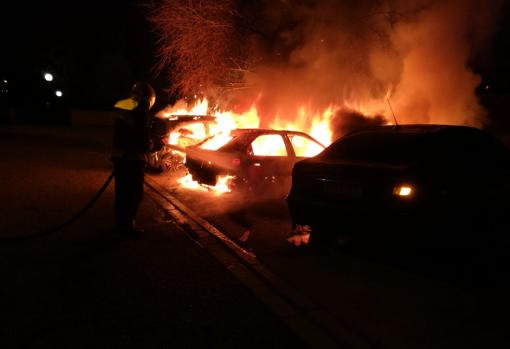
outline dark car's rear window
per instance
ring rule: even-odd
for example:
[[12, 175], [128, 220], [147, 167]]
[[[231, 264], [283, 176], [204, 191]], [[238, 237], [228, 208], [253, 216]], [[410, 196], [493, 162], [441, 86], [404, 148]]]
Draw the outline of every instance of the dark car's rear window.
[[423, 134], [415, 133], [386, 132], [382, 133], [371, 132], [369, 133], [355, 134], [341, 139], [330, 146], [318, 156], [323, 159], [342, 160], [360, 162], [367, 162], [391, 164], [397, 165], [410, 163], [423, 155]]

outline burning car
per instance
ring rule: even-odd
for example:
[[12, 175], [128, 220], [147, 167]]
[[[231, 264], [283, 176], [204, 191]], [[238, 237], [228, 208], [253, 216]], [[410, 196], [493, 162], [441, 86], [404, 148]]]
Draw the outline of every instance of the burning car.
[[298, 161], [315, 155], [322, 151], [325, 147], [315, 139], [303, 132], [284, 130], [258, 129], [236, 129], [229, 132], [217, 134], [194, 146], [187, 147], [185, 164], [194, 180], [200, 183], [215, 186], [220, 176], [234, 176], [234, 187], [239, 188], [251, 189], [272, 183], [281, 183], [289, 178], [294, 164]]
[[183, 166], [184, 158], [184, 151], [187, 146], [194, 145], [209, 137], [215, 133], [216, 119], [214, 116], [206, 115], [170, 115], [164, 118], [156, 117], [152, 127], [153, 139], [160, 143], [158, 150], [150, 154], [148, 158], [148, 164], [151, 168], [159, 170], [163, 172], [180, 170]]
[[474, 237], [479, 240], [482, 236], [469, 236], [470, 228], [478, 225], [484, 233], [508, 214], [510, 193], [510, 152], [503, 144], [484, 131], [470, 127], [435, 125], [406, 125], [402, 126], [383, 126], [354, 132], [337, 140], [316, 157], [299, 162], [293, 167], [292, 186], [287, 199], [289, 209], [294, 226], [311, 228], [311, 240], [324, 241], [338, 233], [359, 237], [366, 232], [368, 240], [378, 236], [390, 237], [389, 232], [399, 232], [395, 237], [419, 237], [420, 228], [424, 227], [429, 240], [459, 243], [464, 243]]

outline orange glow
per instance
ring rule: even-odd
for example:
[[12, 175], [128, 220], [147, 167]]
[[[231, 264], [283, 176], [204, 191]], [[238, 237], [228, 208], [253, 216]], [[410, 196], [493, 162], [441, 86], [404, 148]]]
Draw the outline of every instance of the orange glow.
[[206, 130], [203, 124], [198, 123], [196, 124], [190, 124], [178, 129], [170, 134], [168, 140], [168, 144], [177, 145], [183, 147], [194, 145], [205, 139], [207, 137]]
[[217, 150], [222, 146], [229, 142], [233, 137], [230, 135], [230, 131], [224, 131], [226, 132], [221, 132], [210, 138], [200, 145], [200, 148], [208, 150]]
[[[263, 128], [269, 128], [279, 130], [301, 131], [311, 136], [327, 147], [333, 140], [333, 132], [331, 125], [333, 117], [340, 111], [347, 109], [356, 111], [366, 115], [375, 115], [381, 110], [385, 110], [384, 101], [374, 101], [362, 105], [346, 102], [336, 105], [332, 105], [322, 110], [316, 110], [306, 103], [296, 107], [293, 114], [278, 115], [267, 125], [262, 125]], [[255, 101], [247, 111], [240, 113], [229, 110], [220, 110], [210, 105], [207, 99], [197, 101], [194, 105], [189, 105], [183, 100], [178, 101], [175, 105], [166, 108], [158, 113], [159, 117], [171, 118], [176, 115], [211, 115], [216, 117], [216, 124], [209, 124], [209, 134], [213, 136], [199, 147], [209, 150], [217, 150], [232, 139], [230, 131], [239, 128], [261, 128], [261, 118]], [[287, 150], [281, 138], [260, 136], [252, 144], [254, 155], [269, 156], [287, 156]], [[205, 130], [189, 128], [181, 129], [174, 132], [169, 136], [169, 143], [184, 147], [195, 144], [206, 137]], [[300, 135], [295, 135], [290, 138], [296, 157], [311, 157], [316, 155], [324, 149], [320, 145]], [[179, 182], [182, 186], [192, 189], [213, 190], [216, 194], [230, 191], [228, 183], [232, 177], [221, 178], [214, 188], [203, 186], [191, 180], [191, 175], [180, 178]]]
[[[222, 132], [226, 135], [223, 140], [217, 139], [215, 143], [202, 147], [205, 149], [216, 150], [231, 139], [228, 134], [231, 130], [239, 128], [259, 128], [261, 118], [254, 103], [247, 112], [239, 113], [231, 111], [221, 111], [214, 108], [210, 107], [207, 99], [204, 99], [189, 107], [183, 100], [177, 102], [174, 106], [170, 106], [159, 112], [158, 116], [170, 118], [174, 115], [214, 115], [217, 119], [215, 124], [210, 124], [210, 131], [212, 135]], [[321, 112], [312, 112], [311, 108], [301, 106], [296, 109], [295, 115], [288, 117], [277, 116], [274, 121], [270, 123], [269, 128], [274, 129], [282, 129], [305, 132], [313, 137], [326, 146], [331, 143], [333, 133], [330, 126], [330, 122], [333, 114], [339, 110], [339, 106], [331, 106]], [[308, 156], [316, 155], [322, 149], [315, 144], [310, 144], [311, 150], [303, 152]], [[180, 135], [174, 133], [169, 136], [170, 144], [177, 144]], [[201, 136], [201, 134], [197, 134], [197, 138]]]
[[179, 179], [178, 178], [178, 183], [183, 187], [188, 189], [208, 191], [218, 195], [225, 193], [231, 192], [231, 182], [236, 177], [227, 175], [223, 176], [218, 176], [216, 185], [212, 186], [201, 184], [193, 180], [191, 174], [189, 174]]
[[258, 156], [287, 156], [287, 151], [283, 139], [280, 135], [276, 134], [269, 134], [265, 135], [258, 136], [251, 144], [253, 149], [253, 155]]
[[296, 131], [301, 131], [307, 133], [316, 139], [324, 145], [327, 146], [332, 142], [332, 131], [330, 125], [331, 118], [334, 113], [339, 110], [339, 107], [329, 107], [323, 112], [314, 112], [309, 108], [302, 106], [298, 108], [297, 115], [294, 119], [290, 119], [278, 117], [270, 124], [270, 128], [277, 129], [284, 129]]

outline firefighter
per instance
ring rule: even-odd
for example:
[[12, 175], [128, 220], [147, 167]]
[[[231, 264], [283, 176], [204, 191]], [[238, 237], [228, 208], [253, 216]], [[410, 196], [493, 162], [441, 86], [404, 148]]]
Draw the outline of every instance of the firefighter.
[[135, 217], [143, 197], [144, 169], [147, 155], [151, 150], [150, 124], [152, 118], [149, 111], [155, 103], [156, 95], [151, 85], [145, 82], [138, 82], [133, 85], [130, 98], [117, 102], [115, 106], [118, 110], [114, 120], [113, 148], [111, 158], [114, 166], [115, 182], [115, 209], [116, 227], [119, 233], [127, 237], [138, 237], [143, 231], [136, 228], [135, 223]]

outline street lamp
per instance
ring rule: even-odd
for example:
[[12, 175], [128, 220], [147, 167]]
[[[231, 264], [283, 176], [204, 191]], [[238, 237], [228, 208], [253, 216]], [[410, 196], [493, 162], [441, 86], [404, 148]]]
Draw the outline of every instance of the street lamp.
[[61, 90], [57, 90], [56, 89], [55, 94], [57, 97], [61, 97], [63, 96], [63, 92]]
[[50, 73], [45, 73], [44, 75], [44, 79], [49, 82], [53, 81], [53, 75]]

